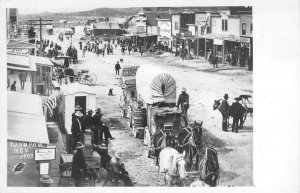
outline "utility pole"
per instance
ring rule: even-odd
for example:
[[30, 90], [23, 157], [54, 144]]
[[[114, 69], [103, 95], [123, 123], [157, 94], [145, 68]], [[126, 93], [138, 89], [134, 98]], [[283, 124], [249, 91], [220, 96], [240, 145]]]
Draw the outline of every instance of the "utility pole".
[[42, 39], [42, 26], [45, 25], [53, 25], [53, 23], [50, 23], [42, 24], [43, 21], [53, 21], [51, 20], [42, 20], [41, 18], [38, 20], [27, 20], [30, 22], [40, 22], [38, 23], [32, 24], [32, 23], [29, 25], [39, 25], [40, 29], [40, 53], [42, 53], [43, 46]]

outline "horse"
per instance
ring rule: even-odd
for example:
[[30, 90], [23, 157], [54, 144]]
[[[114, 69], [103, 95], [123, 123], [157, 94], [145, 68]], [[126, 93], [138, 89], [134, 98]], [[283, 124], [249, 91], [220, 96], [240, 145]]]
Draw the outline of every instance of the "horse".
[[196, 170], [199, 162], [200, 153], [202, 150], [202, 126], [203, 122], [199, 123], [195, 121], [194, 126], [194, 128], [191, 128], [188, 124], [188, 126], [183, 128], [179, 131], [177, 139], [178, 143], [177, 145], [179, 150], [180, 149], [182, 148], [186, 152], [186, 157], [189, 159], [190, 163], [190, 169], [192, 169], [193, 161], [193, 157], [197, 156], [196, 157]]
[[[230, 110], [231, 106], [229, 106], [228, 111], [225, 111], [225, 109], [220, 101], [223, 99], [218, 99], [220, 100], [214, 100], [213, 109], [214, 110], [218, 109], [222, 115], [222, 120], [227, 119], [227, 126], [229, 126], [229, 117], [231, 116], [230, 114]], [[246, 119], [246, 117], [248, 113], [248, 111], [246, 107], [244, 106], [243, 105], [244, 109], [244, 110], [240, 112], [242, 115], [243, 119], [241, 119], [240, 126], [241, 130], [243, 127], [243, 125]]]
[[199, 165], [200, 176], [199, 176], [201, 181], [203, 181], [203, 182], [211, 187], [213, 187], [217, 186], [218, 181], [219, 177], [219, 170], [218, 155], [216, 150], [212, 148], [206, 148], [206, 151], [204, 159], [202, 159]]
[[156, 165], [159, 165], [159, 160], [158, 162], [160, 151], [166, 147], [166, 132], [165, 134], [162, 130], [158, 130], [154, 133], [153, 138], [153, 139], [152, 143], [154, 147], [154, 154], [156, 158]]
[[174, 184], [180, 185], [184, 185], [186, 182], [186, 168], [185, 153], [184, 151], [181, 155], [176, 149], [170, 147], [166, 147], [160, 152], [159, 157], [159, 173], [164, 174], [164, 185], [167, 186], [176, 185]]

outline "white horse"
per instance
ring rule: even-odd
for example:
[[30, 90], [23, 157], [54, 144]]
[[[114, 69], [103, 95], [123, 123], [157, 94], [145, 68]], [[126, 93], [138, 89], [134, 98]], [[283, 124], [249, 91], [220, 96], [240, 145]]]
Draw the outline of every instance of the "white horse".
[[165, 186], [169, 186], [177, 184], [181, 184], [185, 182], [186, 182], [186, 162], [184, 158], [185, 156], [185, 150], [182, 155], [176, 150], [175, 149], [170, 147], [166, 147], [160, 152], [159, 157], [159, 173], [164, 174], [164, 180]]

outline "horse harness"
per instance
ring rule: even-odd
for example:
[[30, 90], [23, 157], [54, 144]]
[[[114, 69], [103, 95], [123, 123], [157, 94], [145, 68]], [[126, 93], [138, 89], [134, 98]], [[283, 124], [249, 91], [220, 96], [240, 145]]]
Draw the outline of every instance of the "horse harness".
[[[207, 179], [209, 177], [213, 175], [216, 175], [218, 179], [219, 175], [219, 171], [218, 170], [214, 172], [212, 171], [208, 171], [208, 174], [207, 171], [207, 162], [208, 160], [207, 153], [202, 161], [201, 159], [200, 166], [200, 179], [205, 182]], [[201, 168], [202, 167], [204, 168]]]
[[[181, 145], [178, 142], [178, 146], [182, 148], [187, 145], [195, 147], [197, 152], [196, 153], [193, 157], [198, 155], [202, 155], [200, 154], [202, 150], [202, 144], [198, 145], [195, 144], [195, 142], [193, 133], [194, 132], [190, 132], [186, 127], [184, 128], [188, 133], [188, 135], [184, 138], [183, 142], [187, 140], [185, 139], [190, 139], [188, 140], [187, 141], [187, 142]], [[189, 148], [189, 150], [188, 154], [190, 155], [190, 149], [192, 148]], [[188, 126], [190, 129], [192, 131], [192, 129], [188, 124]]]
[[[158, 130], [164, 135], [161, 136], [157, 142], [157, 144], [158, 144], [166, 138], [166, 134], [161, 130]], [[162, 145], [163, 147], [163, 143], [160, 143], [162, 144], [158, 147], [153, 149], [158, 150], [159, 150], [163, 148]]]
[[185, 160], [183, 156], [179, 156], [181, 157], [177, 157], [176, 160], [176, 172], [171, 171], [173, 170], [169, 171], [169, 173], [170, 175], [176, 177], [180, 176], [179, 175], [178, 170], [178, 162], [182, 160]]

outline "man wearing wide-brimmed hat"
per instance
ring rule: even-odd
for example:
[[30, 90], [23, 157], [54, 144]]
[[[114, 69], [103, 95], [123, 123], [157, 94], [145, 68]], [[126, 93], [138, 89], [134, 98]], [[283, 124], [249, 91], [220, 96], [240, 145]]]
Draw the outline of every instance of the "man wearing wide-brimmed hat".
[[230, 114], [233, 118], [232, 132], [238, 133], [239, 125], [239, 120], [241, 124], [243, 120], [243, 116], [244, 108], [239, 102], [241, 99], [240, 97], [236, 97], [235, 100], [237, 101], [233, 103], [230, 109]]
[[102, 167], [106, 168], [107, 163], [109, 163], [111, 159], [111, 157], [108, 153], [108, 148], [105, 143], [106, 142], [101, 142], [101, 144], [99, 145], [94, 145], [94, 147], [98, 154], [100, 155], [101, 159], [101, 163]]
[[220, 110], [220, 111], [222, 114], [222, 131], [226, 131], [224, 132], [228, 131], [227, 126], [228, 126], [229, 112], [230, 106], [228, 102], [228, 99], [229, 97], [227, 93], [222, 97], [224, 98], [221, 103]]
[[128, 173], [125, 169], [124, 165], [121, 161], [122, 156], [121, 152], [116, 151], [111, 159], [110, 164], [111, 170], [113, 174], [114, 177], [117, 178], [124, 180], [124, 186], [133, 186], [133, 184], [130, 178]]
[[179, 107], [179, 105], [180, 105], [182, 113], [183, 113], [185, 119], [185, 123], [186, 125], [188, 124], [187, 121], [187, 113], [189, 106], [189, 96], [186, 92], [186, 88], [184, 86], [181, 91], [183, 92], [179, 95], [179, 96], [177, 104], [177, 107]]
[[74, 144], [75, 144], [81, 140], [83, 143], [83, 135], [84, 129], [82, 123], [82, 119], [83, 113], [82, 115], [81, 111], [77, 111], [74, 113], [74, 117], [72, 118], [71, 133], [72, 131], [73, 140]]
[[97, 146], [102, 140], [103, 142], [103, 133], [104, 135], [105, 141], [108, 142], [108, 139], [116, 139], [114, 138], [113, 138], [109, 130], [108, 126], [104, 125], [101, 119], [103, 115], [100, 108], [97, 108], [95, 111], [95, 115], [93, 117], [92, 121], [95, 128], [93, 132], [94, 132], [94, 142]]
[[84, 146], [81, 142], [77, 142], [76, 145], [75, 149], [77, 150], [73, 157], [72, 166], [72, 172], [71, 176], [75, 181], [75, 186], [78, 187], [82, 186], [83, 184], [83, 176], [86, 169], [86, 166], [83, 154], [83, 150]]

